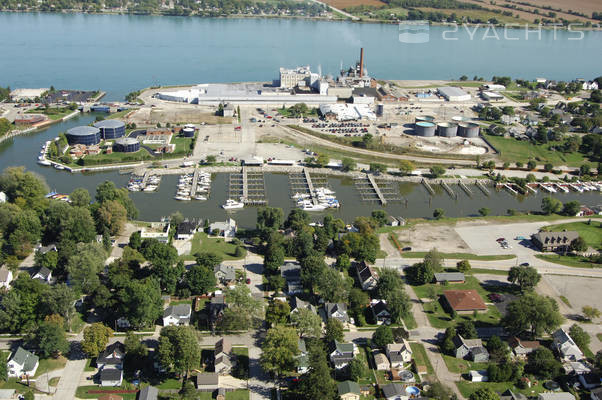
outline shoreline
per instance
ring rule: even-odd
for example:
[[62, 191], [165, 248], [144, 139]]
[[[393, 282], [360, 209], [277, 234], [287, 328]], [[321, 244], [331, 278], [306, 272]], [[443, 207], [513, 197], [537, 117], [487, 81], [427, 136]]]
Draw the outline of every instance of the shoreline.
[[[295, 20], [330, 22], [347, 22], [367, 24], [395, 25], [406, 22], [412, 22], [417, 20], [404, 20], [396, 21], [365, 19], [357, 16], [344, 18], [330, 17], [289, 16], [283, 15], [262, 15], [240, 14], [221, 16], [204, 16], [196, 14], [186, 15], [172, 15], [160, 13], [148, 13], [126, 12], [118, 11], [114, 12], [106, 10], [95, 12], [90, 12], [79, 10], [46, 11], [36, 10], [0, 10], [0, 13], [31, 14], [37, 13], [42, 14], [70, 14], [93, 15], [106, 15], [139, 16], [192, 18], [207, 19], [272, 19]], [[481, 23], [472, 23], [464, 22], [460, 24], [445, 22], [428, 21], [429, 26], [466, 26], [486, 29], [492, 27], [503, 27], [506, 29], [519, 29], [540, 27], [544, 31], [556, 30], [565, 31], [569, 31], [569, 26], [559, 26], [528, 23], [499, 24]], [[580, 31], [587, 31], [598, 32], [602, 31], [602, 20], [597, 26], [585, 27], [583, 22], [576, 21], [572, 23], [582, 24], [580, 26], [571, 28], [571, 32]], [[333, 9], [334, 14], [339, 10]]]

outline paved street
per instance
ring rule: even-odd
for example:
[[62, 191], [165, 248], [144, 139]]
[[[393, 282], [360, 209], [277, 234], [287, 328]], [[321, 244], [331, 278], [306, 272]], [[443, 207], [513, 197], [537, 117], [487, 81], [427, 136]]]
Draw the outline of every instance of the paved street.
[[77, 387], [79, 386], [81, 376], [86, 364], [87, 359], [80, 359], [76, 360], [69, 360], [66, 365], [54, 395], [54, 399], [59, 400], [74, 399]]

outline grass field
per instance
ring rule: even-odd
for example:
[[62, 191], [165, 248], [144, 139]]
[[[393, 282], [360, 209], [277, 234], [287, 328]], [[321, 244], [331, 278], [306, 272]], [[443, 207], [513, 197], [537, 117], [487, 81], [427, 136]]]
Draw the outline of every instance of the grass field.
[[538, 254], [535, 256], [539, 259], [553, 263], [567, 266], [571, 267], [584, 268], [598, 268], [602, 267], [602, 265], [590, 262], [587, 258], [579, 256], [569, 256], [546, 254]]
[[575, 152], [565, 154], [560, 152], [551, 151], [547, 148], [560, 142], [550, 142], [545, 145], [535, 145], [526, 141], [520, 141], [513, 138], [506, 138], [483, 134], [499, 152], [502, 160], [512, 164], [518, 161], [525, 163], [532, 159], [536, 160], [538, 164], [551, 163], [556, 166], [561, 165], [576, 167], [587, 161], [581, 153]]
[[407, 330], [411, 330], [417, 328], [417, 324], [411, 310], [410, 311], [407, 316], [403, 318], [403, 321]]
[[36, 377], [48, 372], [55, 370], [64, 368], [66, 364], [67, 360], [65, 357], [60, 357], [56, 359], [51, 358], [47, 359], [39, 359], [39, 366], [37, 370], [35, 375]]
[[[89, 385], [87, 386], [79, 386], [76, 391], [76, 397], [82, 399], [96, 399], [104, 395], [103, 393], [87, 393], [90, 391], [104, 390], [101, 386], [95, 385]], [[124, 400], [136, 400], [136, 393], [118, 393]], [[107, 391], [119, 389], [121, 388], [107, 388], [106, 387]]]
[[536, 397], [538, 393], [542, 392], [545, 390], [541, 384], [534, 385], [530, 388], [522, 390], [517, 388], [510, 382], [501, 382], [497, 383], [493, 382], [470, 382], [463, 380], [456, 383], [459, 390], [464, 397], [469, 398], [473, 392], [481, 388], [489, 388], [498, 393], [501, 393], [510, 388], [514, 393], [521, 393], [527, 396], [532, 396]]
[[[468, 17], [472, 19], [480, 19], [484, 21], [494, 18], [501, 23], [524, 23], [528, 21], [527, 19], [515, 18], [512, 16], [506, 16], [492, 12], [487, 10], [469, 9], [438, 9], [425, 7], [421, 7], [416, 9], [428, 12], [438, 12], [443, 13], [447, 15], [456, 14], [458, 20], [460, 20], [464, 17]], [[503, 32], [499, 32], [498, 35], [504, 34]], [[493, 36], [493, 31], [489, 33]]]
[[426, 350], [422, 344], [418, 343], [410, 343], [410, 347], [411, 347], [414, 359], [417, 365], [422, 365], [426, 366], [427, 374], [434, 375], [434, 370], [426, 353]]
[[184, 258], [190, 259], [194, 259], [194, 254], [201, 252], [214, 252], [225, 260], [243, 259], [246, 254], [246, 249], [243, 248], [242, 256], [238, 257], [235, 256], [235, 250], [237, 246], [229, 242], [227, 242], [222, 238], [210, 238], [203, 232], [198, 232], [193, 236], [190, 255]]
[[[460, 259], [483, 261], [508, 260], [516, 258], [516, 255], [478, 255], [467, 253], [440, 253], [443, 258], [448, 259]], [[417, 252], [408, 251], [401, 254], [403, 258], [424, 258], [427, 252]]]
[[450, 372], [464, 374], [471, 370], [480, 370], [487, 369], [488, 363], [478, 363], [456, 358], [448, 355], [442, 355], [442, 356], [447, 367]]
[[342, 9], [351, 7], [364, 6], [384, 7], [386, 4], [381, 1], [377, 0], [327, 0], [324, 2], [338, 9]]
[[544, 230], [552, 232], [556, 232], [565, 230], [570, 231], [577, 231], [590, 247], [596, 248], [600, 248], [602, 244], [602, 222], [594, 221], [589, 224], [585, 221], [584, 221], [570, 223], [553, 225], [544, 227]]

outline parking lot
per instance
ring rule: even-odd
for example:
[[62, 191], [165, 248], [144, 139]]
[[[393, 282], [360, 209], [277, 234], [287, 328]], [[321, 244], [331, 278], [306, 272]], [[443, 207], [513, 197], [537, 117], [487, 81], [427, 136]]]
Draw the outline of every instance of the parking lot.
[[587, 305], [602, 309], [602, 296], [600, 296], [600, 291], [602, 287], [602, 279], [598, 279], [586, 277], [582, 277], [561, 275], [546, 275], [544, 279], [557, 291], [560, 296], [565, 296], [569, 301], [574, 310], [579, 311], [583, 306]]
[[[538, 253], [538, 251], [530, 247], [530, 241], [524, 240], [515, 240], [519, 235], [528, 238], [533, 234], [537, 233], [540, 228], [548, 224], [538, 222], [534, 223], [507, 224], [457, 227], [455, 230], [469, 247], [473, 253], [481, 255], [510, 254], [515, 254], [518, 256], [531, 256]], [[503, 238], [508, 242], [508, 248], [503, 248], [501, 243], [496, 240]]]

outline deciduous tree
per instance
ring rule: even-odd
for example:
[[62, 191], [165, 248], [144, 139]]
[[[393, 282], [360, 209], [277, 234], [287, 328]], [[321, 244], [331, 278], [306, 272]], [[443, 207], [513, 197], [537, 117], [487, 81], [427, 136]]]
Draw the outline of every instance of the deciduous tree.
[[260, 359], [260, 363], [263, 369], [270, 373], [278, 375], [283, 372], [288, 372], [293, 371], [296, 367], [296, 357], [299, 353], [298, 342], [298, 338], [295, 329], [279, 325], [267, 330], [266, 338], [262, 346], [262, 353]]
[[103, 351], [113, 333], [112, 329], [100, 323], [94, 323], [85, 328], [83, 333], [82, 350], [90, 357], [96, 357], [102, 351]]
[[300, 337], [320, 337], [322, 331], [321, 324], [321, 318], [314, 312], [310, 310], [305, 308], [300, 308], [297, 312], [293, 313], [291, 317], [291, 321], [292, 325], [296, 328], [298, 333]]

